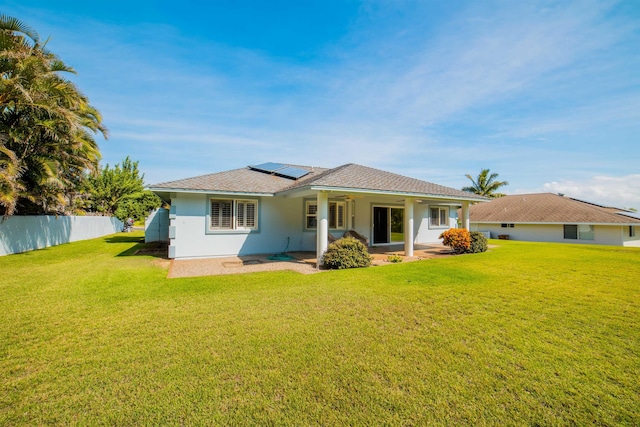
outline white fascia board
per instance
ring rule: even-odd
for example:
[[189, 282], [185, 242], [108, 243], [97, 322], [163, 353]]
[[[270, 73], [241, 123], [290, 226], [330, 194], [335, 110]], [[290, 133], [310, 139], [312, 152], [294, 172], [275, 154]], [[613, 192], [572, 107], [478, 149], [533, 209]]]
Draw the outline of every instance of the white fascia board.
[[462, 204], [459, 202], [442, 201], [436, 200], [423, 200], [419, 203], [421, 204], [430, 205], [434, 205], [435, 206], [434, 202], [439, 206], [446, 206], [450, 207], [461, 208]]
[[459, 197], [447, 196], [423, 193], [412, 193], [392, 191], [349, 188], [337, 187], [315, 186], [310, 186], [306, 187], [301, 187], [291, 190], [289, 190], [276, 194], [286, 196], [298, 192], [317, 192], [322, 191], [327, 192], [364, 194], [373, 195], [379, 195], [399, 197], [408, 197], [420, 199], [427, 199], [440, 200], [454, 202], [468, 201], [473, 202], [481, 202], [488, 201], [483, 199]]
[[170, 193], [181, 193], [204, 194], [210, 194], [230, 196], [243, 196], [266, 197], [272, 197], [275, 195], [272, 193], [244, 192], [217, 191], [213, 190], [203, 190], [187, 189], [165, 188], [156, 188], [152, 187], [148, 189], [153, 192]]

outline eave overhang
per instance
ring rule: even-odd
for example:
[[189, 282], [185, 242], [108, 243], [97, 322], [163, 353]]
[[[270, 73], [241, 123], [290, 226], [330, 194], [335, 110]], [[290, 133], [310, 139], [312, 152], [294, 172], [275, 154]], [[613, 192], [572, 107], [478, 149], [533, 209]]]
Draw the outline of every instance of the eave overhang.
[[160, 194], [180, 193], [189, 194], [206, 194], [227, 196], [258, 197], [273, 197], [274, 193], [252, 192], [226, 191], [203, 189], [188, 189], [176, 188], [154, 187], [149, 187], [148, 190], [153, 192], [159, 195]]
[[484, 202], [489, 201], [489, 199], [473, 197], [468, 197], [448, 196], [439, 194], [393, 191], [355, 188], [347, 187], [317, 186], [311, 185], [283, 191], [275, 194], [279, 196], [290, 197], [301, 197], [319, 192], [338, 193], [375, 195], [397, 197], [408, 197], [418, 199], [425, 199], [460, 202], [466, 201], [471, 202]]

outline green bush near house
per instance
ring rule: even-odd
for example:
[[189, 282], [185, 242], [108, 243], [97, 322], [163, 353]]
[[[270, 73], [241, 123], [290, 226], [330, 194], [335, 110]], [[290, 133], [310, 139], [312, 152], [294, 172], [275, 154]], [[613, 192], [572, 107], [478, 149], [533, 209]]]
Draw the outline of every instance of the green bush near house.
[[371, 266], [371, 257], [366, 246], [358, 240], [350, 237], [346, 237], [337, 240], [329, 245], [323, 257], [323, 264], [325, 268], [332, 269], [344, 269], [366, 267]]
[[390, 254], [392, 255], [388, 255], [387, 260], [388, 262], [395, 263], [399, 263], [403, 261], [403, 257], [399, 255], [395, 254]]
[[475, 253], [486, 252], [488, 248], [488, 240], [483, 233], [476, 231], [472, 231], [474, 232], [470, 232], [470, 246], [466, 253]]

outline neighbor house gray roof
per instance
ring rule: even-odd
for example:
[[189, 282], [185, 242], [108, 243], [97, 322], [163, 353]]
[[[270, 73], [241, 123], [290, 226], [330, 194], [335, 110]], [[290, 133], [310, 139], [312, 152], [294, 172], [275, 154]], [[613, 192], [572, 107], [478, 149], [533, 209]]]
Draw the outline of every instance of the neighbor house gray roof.
[[562, 223], [566, 224], [577, 223], [600, 224], [640, 224], [640, 219], [632, 217], [633, 213], [628, 211], [599, 205], [551, 193], [536, 193], [532, 194], [510, 195], [494, 199], [488, 203], [479, 204], [470, 207], [470, 221], [474, 223]]
[[289, 179], [255, 170], [248, 167], [152, 185], [148, 188], [157, 193], [184, 192], [240, 193], [274, 195], [285, 192], [290, 193], [307, 189], [334, 189], [343, 191], [366, 192], [373, 192], [424, 197], [434, 197], [484, 201], [486, 198], [467, 192], [377, 169], [350, 163], [331, 169], [294, 165], [290, 165], [308, 170], [309, 174], [297, 180]]

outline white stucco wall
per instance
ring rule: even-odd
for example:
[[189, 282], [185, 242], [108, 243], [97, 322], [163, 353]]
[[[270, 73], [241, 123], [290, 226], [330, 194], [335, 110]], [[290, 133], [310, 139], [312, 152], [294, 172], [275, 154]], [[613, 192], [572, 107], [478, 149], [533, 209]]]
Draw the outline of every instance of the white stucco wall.
[[[258, 230], [246, 231], [209, 231], [207, 222], [208, 204], [212, 196], [203, 194], [178, 194], [172, 200], [170, 236], [170, 256], [177, 258], [216, 257], [284, 252], [289, 238], [289, 251], [312, 250], [304, 247], [303, 234], [303, 215], [302, 200], [268, 197], [246, 197], [246, 199], [258, 200]], [[214, 198], [224, 198], [219, 195]]]
[[[215, 232], [208, 229], [207, 217], [210, 198], [226, 198], [213, 195], [177, 193], [173, 195], [169, 217], [170, 221], [169, 236], [170, 240], [169, 257], [176, 258], [218, 257], [242, 255], [277, 253], [284, 251], [289, 238], [288, 251], [316, 251], [316, 230], [305, 230], [305, 203], [309, 200], [316, 200], [314, 196], [293, 198], [273, 197], [245, 197], [258, 200], [258, 230], [248, 231], [233, 231]], [[353, 213], [354, 229], [372, 242], [373, 220], [373, 206], [388, 206], [402, 208], [405, 204], [397, 197], [359, 197], [347, 202], [347, 226], [349, 222], [349, 215]], [[439, 235], [448, 228], [430, 228], [429, 223], [429, 208], [433, 205], [443, 206], [443, 204], [422, 202], [414, 204], [414, 243], [429, 243], [440, 242]], [[456, 227], [456, 207], [450, 207], [449, 212], [449, 227]], [[342, 237], [346, 229], [336, 230], [331, 228], [329, 232], [336, 238]], [[344, 199], [329, 197], [329, 201], [344, 201]]]
[[[616, 245], [619, 246], [623, 245], [623, 232], [628, 230], [628, 226], [610, 225], [594, 225], [594, 240], [586, 240], [564, 239], [564, 229], [563, 224], [515, 224], [513, 228], [502, 228], [501, 224], [479, 223], [472, 222], [470, 227], [472, 231], [491, 231], [491, 238], [498, 238], [498, 235], [507, 234], [511, 240], [546, 242], [587, 244]], [[631, 246], [637, 242], [640, 247], [640, 243], [636, 239], [624, 244]]]
[[159, 208], [152, 211], [145, 221], [145, 243], [156, 242], [169, 242], [169, 210], [163, 208]]
[[623, 246], [636, 247], [640, 247], [640, 225], [634, 227], [635, 236], [631, 237], [629, 234], [629, 226], [622, 227], [622, 236]]
[[[443, 240], [439, 238], [440, 234], [450, 228], [457, 228], [457, 206], [449, 206], [445, 204], [434, 201], [432, 202], [425, 202], [414, 205], [417, 234], [414, 242], [418, 244], [439, 243]], [[449, 225], [446, 227], [434, 227], [430, 226], [430, 207], [449, 207]]]
[[12, 216], [0, 223], [0, 256], [5, 255], [24, 252], [36, 249], [40, 249], [65, 243], [96, 238], [122, 231], [123, 223], [114, 217], [94, 216]]
[[[435, 243], [441, 242], [439, 235], [448, 228], [455, 228], [457, 225], [457, 216], [456, 207], [449, 207], [449, 227], [430, 227], [429, 222], [430, 213], [429, 208], [432, 206], [447, 206], [445, 203], [424, 201], [420, 203], [414, 203], [414, 243], [418, 244]], [[354, 227], [357, 232], [367, 237], [371, 243], [373, 240], [373, 206], [387, 206], [397, 208], [404, 208], [404, 200], [398, 197], [389, 197], [377, 196], [375, 197], [359, 197], [354, 199], [355, 209]]]

